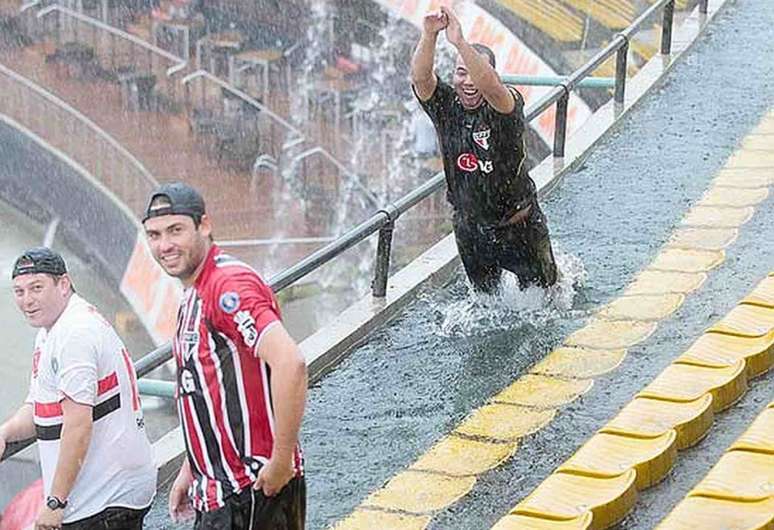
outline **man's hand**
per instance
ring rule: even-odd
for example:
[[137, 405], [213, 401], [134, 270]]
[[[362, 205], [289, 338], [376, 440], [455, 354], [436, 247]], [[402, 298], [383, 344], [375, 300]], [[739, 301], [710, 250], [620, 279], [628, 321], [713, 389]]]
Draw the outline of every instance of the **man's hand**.
[[190, 519], [195, 515], [189, 494], [189, 490], [192, 480], [190, 469], [186, 463], [181, 469], [170, 490], [168, 508], [171, 519], [175, 522], [184, 522]]
[[271, 497], [279, 493], [284, 486], [293, 478], [294, 472], [292, 462], [280, 463], [275, 458], [271, 458], [260, 470], [256, 481], [254, 485], [254, 490], [262, 490], [267, 497]]
[[459, 20], [451, 9], [441, 5], [440, 10], [447, 22], [446, 28], [446, 37], [449, 42], [456, 47], [458, 47], [465, 40]]
[[435, 35], [447, 27], [448, 21], [445, 15], [440, 11], [434, 11], [426, 14], [423, 19], [423, 31], [429, 35]]
[[52, 510], [44, 505], [35, 524], [35, 530], [59, 530], [62, 528], [64, 513], [63, 509]]

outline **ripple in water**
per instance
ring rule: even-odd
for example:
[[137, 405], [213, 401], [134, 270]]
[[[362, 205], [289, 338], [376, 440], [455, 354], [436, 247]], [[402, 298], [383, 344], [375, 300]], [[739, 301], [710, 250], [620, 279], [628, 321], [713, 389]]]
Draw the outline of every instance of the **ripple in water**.
[[521, 291], [515, 274], [504, 271], [498, 293], [490, 294], [476, 292], [466, 278], [462, 299], [453, 300], [436, 308], [443, 318], [436, 331], [439, 335], [447, 337], [474, 336], [498, 330], [504, 330], [523, 325], [542, 326], [547, 324], [550, 320], [564, 316], [572, 310], [576, 295], [585, 282], [587, 273], [579, 257], [556, 250], [556, 261], [560, 273], [559, 282], [547, 289], [534, 286]]

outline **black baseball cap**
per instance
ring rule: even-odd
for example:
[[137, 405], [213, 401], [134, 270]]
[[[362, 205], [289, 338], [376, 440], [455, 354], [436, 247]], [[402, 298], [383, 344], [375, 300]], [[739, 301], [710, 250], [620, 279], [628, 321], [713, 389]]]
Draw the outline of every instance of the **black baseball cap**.
[[28, 250], [18, 257], [14, 265], [11, 278], [13, 279], [20, 275], [41, 273], [59, 276], [66, 274], [67, 270], [65, 262], [60, 254], [47, 247], [37, 247]]
[[155, 190], [150, 197], [143, 221], [144, 222], [149, 218], [167, 215], [187, 215], [198, 221], [205, 213], [205, 204], [203, 199], [199, 192], [189, 185], [182, 182], [165, 183]]

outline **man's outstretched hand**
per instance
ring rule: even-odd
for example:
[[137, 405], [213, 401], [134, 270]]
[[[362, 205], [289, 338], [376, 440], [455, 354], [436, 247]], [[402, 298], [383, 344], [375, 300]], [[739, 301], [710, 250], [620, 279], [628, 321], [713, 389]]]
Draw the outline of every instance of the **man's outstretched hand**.
[[445, 6], [440, 6], [440, 12], [447, 22], [445, 27], [447, 40], [453, 45], [457, 47], [464, 41], [464, 37], [460, 22], [452, 10]]

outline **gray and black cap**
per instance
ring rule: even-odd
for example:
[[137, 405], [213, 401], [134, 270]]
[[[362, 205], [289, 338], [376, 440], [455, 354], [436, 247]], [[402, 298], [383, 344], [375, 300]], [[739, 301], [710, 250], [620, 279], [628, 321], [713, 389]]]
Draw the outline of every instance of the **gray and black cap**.
[[150, 218], [168, 215], [186, 215], [191, 217], [198, 221], [205, 213], [205, 204], [203, 199], [199, 192], [189, 185], [181, 182], [166, 183], [162, 185], [153, 192], [150, 198], [142, 221], [144, 222]]
[[37, 247], [28, 250], [18, 257], [14, 264], [11, 277], [13, 279], [20, 275], [41, 273], [59, 276], [67, 274], [67, 268], [64, 260], [60, 254], [47, 247]]

